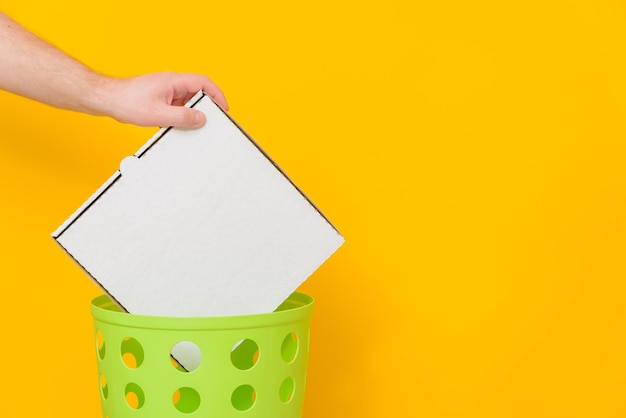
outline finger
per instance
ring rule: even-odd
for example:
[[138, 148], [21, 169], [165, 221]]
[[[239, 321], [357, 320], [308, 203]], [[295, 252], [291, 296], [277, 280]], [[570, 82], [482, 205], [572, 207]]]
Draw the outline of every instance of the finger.
[[224, 94], [214, 82], [206, 76], [188, 73], [183, 75], [184, 79], [184, 87], [188, 93], [195, 93], [199, 90], [203, 90], [207, 94], [221, 107], [227, 111], [229, 107]]
[[206, 121], [204, 113], [199, 110], [178, 106], [174, 106], [164, 105], [158, 115], [154, 115], [158, 119], [157, 124], [159, 126], [172, 126], [190, 128], [197, 128], [203, 126]]
[[227, 101], [223, 92], [212, 82], [203, 86], [203, 90], [223, 109], [227, 111], [229, 108]]

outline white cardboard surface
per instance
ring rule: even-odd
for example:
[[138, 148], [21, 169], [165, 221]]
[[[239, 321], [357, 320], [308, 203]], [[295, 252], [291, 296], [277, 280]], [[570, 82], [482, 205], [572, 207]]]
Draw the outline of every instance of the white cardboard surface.
[[52, 235], [58, 242], [127, 312], [149, 315], [192, 316], [237, 315], [270, 312], [277, 307], [344, 242], [343, 238], [327, 220], [258, 147], [209, 97], [200, 93], [189, 103], [207, 115], [207, 125], [197, 130], [163, 129], [133, 156], [123, 160], [120, 169]]

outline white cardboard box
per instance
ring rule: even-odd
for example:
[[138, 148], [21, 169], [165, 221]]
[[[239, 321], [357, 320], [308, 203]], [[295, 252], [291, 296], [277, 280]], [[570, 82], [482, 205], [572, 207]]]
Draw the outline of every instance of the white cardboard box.
[[322, 214], [243, 130], [207, 96], [200, 92], [187, 105], [203, 111], [208, 119], [205, 127], [193, 130], [163, 128], [133, 156], [123, 160], [120, 169], [85, 202], [52, 236], [121, 307], [130, 313], [169, 316], [211, 316], [253, 314], [273, 311], [343, 243], [343, 238]]

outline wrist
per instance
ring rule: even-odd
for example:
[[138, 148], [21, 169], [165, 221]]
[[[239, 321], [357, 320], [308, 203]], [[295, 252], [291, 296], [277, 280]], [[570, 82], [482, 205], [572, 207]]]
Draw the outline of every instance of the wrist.
[[114, 111], [116, 108], [116, 103], [115, 86], [122, 80], [92, 72], [86, 78], [84, 91], [79, 98], [78, 106], [80, 111], [98, 116], [109, 116], [114, 117]]

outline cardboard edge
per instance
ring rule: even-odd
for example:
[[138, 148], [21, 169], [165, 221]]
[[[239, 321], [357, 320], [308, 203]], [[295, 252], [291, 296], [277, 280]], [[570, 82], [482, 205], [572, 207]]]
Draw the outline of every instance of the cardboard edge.
[[[62, 234], [110, 188], [122, 177], [122, 172], [118, 169], [68, 218], [51, 235], [54, 240], [63, 250], [89, 277], [122, 311], [127, 313], [128, 311], [108, 290], [105, 286], [101, 283], [72, 255], [62, 244], [59, 240]], [[140, 158], [169, 131], [172, 127], [161, 128], [141, 147], [133, 154], [136, 158]], [[203, 91], [199, 91], [183, 106], [191, 108], [195, 106], [206, 95]]]
[[[103, 194], [122, 176], [121, 171], [118, 170], [102, 185], [60, 226], [50, 235], [58, 242], [58, 238]], [[167, 127], [161, 128], [140, 148], [133, 155], [139, 159], [173, 127]], [[195, 106], [206, 94], [202, 91], [198, 91], [184, 106], [190, 108]]]
[[[329, 219], [319, 208], [293, 181], [247, 132], [244, 128], [204, 91], [200, 90], [183, 106], [192, 108], [198, 104], [204, 97], [208, 97], [229, 120], [257, 149], [274, 167], [300, 194], [339, 235], [343, 237], [342, 235]], [[121, 177], [121, 173], [118, 169], [111, 177], [58, 228], [51, 235], [57, 241], [64, 231], [68, 228], [103, 194]], [[140, 158], [144, 155], [168, 132], [173, 128], [171, 126], [159, 129], [133, 156]]]
[[[135, 157], [140, 158], [169, 131], [174, 127], [171, 126], [162, 128], [137, 151], [134, 155]], [[186, 103], [185, 103], [184, 107], [192, 108], [206, 95], [201, 89]]]
[[[244, 129], [239, 124], [235, 119], [231, 116], [209, 96], [207, 95], [217, 106], [220, 110], [233, 124], [257, 149], [282, 175], [319, 214], [341, 237], [345, 239], [343, 236], [324, 213], [319, 208], [291, 179], [278, 165]], [[201, 97], [198, 101], [200, 101]]]
[[56, 229], [51, 235], [58, 243], [58, 238], [93, 204], [104, 193], [121, 177], [121, 172], [118, 170], [108, 179], [67, 219], [63, 223], [63, 224]]
[[56, 242], [71, 259], [79, 266], [98, 287], [121, 309], [123, 313], [128, 313], [128, 310], [99, 282], [80, 262], [62, 245], [59, 241], [55, 239]]

